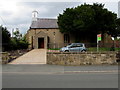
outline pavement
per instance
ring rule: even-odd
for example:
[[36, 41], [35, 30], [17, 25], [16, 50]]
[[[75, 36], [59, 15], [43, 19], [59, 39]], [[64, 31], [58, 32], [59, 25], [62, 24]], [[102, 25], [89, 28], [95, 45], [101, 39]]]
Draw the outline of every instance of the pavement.
[[36, 73], [34, 72], [38, 73], [37, 72], [42, 74], [47, 73], [52, 73], [50, 74], [54, 73], [52, 74], [57, 73], [67, 73], [71, 72], [75, 73], [79, 72], [77, 73], [81, 72], [80, 73], [82, 72], [84, 73], [85, 72], [89, 72], [87, 73], [91, 72], [95, 73], [93, 72], [104, 72], [108, 73], [111, 72], [111, 73], [113, 72], [118, 73], [118, 65], [89, 65], [73, 66], [67, 66], [55, 65], [39, 64], [34, 64], [36, 65], [32, 64], [28, 65], [29, 64], [15, 64], [11, 65], [13, 64], [9, 64], [7, 65], [3, 65], [2, 68], [3, 73], [9, 73], [7, 72], [12, 73], [12, 72], [16, 73], [21, 72], [28, 73], [32, 72], [30, 73]]
[[118, 88], [118, 66], [116, 65], [98, 65], [80, 66], [68, 66], [50, 65], [22, 65], [14, 65], [8, 64], [10, 65], [3, 65], [2, 68], [2, 79], [3, 83], [2, 84], [3, 88]]
[[25, 54], [21, 56], [9, 63], [10, 64], [46, 64], [46, 50], [44, 49], [34, 49]]

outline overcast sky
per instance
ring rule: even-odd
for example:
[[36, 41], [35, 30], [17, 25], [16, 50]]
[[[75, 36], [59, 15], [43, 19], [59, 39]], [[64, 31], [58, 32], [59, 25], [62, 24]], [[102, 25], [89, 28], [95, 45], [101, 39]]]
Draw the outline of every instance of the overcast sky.
[[96, 3], [96, 2], [105, 4], [105, 8], [106, 8], [111, 11], [117, 14], [118, 14], [118, 1], [120, 0], [113, 0], [115, 1], [111, 0], [112, 1], [108, 0], [74, 0], [74, 3], [73, 0], [69, 0], [69, 3], [68, 0], [57, 0], [57, 2], [53, 0], [43, 0], [45, 1], [39, 0], [40, 1], [36, 0], [25, 0], [27, 1], [19, 0], [2, 0], [0, 3], [0, 25], [6, 26], [11, 33], [13, 28], [14, 30], [19, 27], [20, 32], [24, 34], [25, 33], [26, 33], [30, 26], [32, 17], [32, 12], [33, 10], [37, 10], [39, 14], [38, 15], [39, 18], [57, 18], [58, 14], [63, 12], [63, 10], [67, 9], [65, 8], [75, 7], [84, 3], [87, 3], [92, 4], [93, 2]]

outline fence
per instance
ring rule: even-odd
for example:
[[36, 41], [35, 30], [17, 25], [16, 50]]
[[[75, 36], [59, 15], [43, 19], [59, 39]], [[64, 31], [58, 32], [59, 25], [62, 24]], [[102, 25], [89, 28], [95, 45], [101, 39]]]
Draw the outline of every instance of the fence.
[[[119, 51], [120, 49], [120, 42], [118, 43], [100, 43], [98, 44], [99, 48], [98, 50], [101, 51]], [[70, 44], [71, 43], [48, 43], [47, 46], [48, 51], [51, 52], [59, 52], [60, 48], [64, 47]], [[87, 51], [97, 51], [97, 44], [95, 43], [85, 43], [85, 48], [86, 46]]]

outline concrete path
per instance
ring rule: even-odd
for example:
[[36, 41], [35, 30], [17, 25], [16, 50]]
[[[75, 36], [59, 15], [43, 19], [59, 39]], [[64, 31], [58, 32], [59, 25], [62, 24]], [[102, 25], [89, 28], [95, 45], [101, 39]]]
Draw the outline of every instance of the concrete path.
[[10, 64], [46, 64], [46, 50], [44, 49], [35, 49], [23, 55], [9, 63]]

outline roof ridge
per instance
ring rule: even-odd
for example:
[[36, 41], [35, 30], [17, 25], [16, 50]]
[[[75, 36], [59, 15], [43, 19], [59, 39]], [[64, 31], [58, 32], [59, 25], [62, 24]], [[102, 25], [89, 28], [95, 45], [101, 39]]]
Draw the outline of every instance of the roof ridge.
[[58, 19], [52, 18], [38, 18], [38, 20], [56, 20]]

